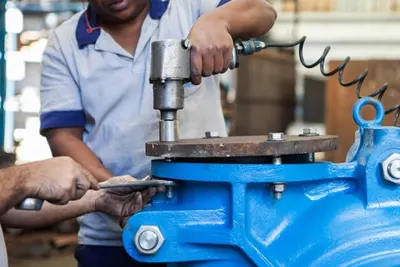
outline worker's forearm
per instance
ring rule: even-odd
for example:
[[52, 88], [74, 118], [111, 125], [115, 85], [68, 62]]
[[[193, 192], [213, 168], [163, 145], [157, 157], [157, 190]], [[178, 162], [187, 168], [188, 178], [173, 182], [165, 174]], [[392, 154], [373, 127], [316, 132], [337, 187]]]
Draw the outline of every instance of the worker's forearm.
[[276, 12], [272, 6], [265, 0], [231, 0], [231, 1], [209, 13], [204, 15], [204, 17], [213, 17], [220, 20], [225, 23], [230, 34], [234, 37], [251, 38], [260, 36], [268, 32], [274, 24], [276, 19]]
[[52, 151], [53, 156], [67, 156], [73, 159], [80, 164], [85, 168], [100, 182], [106, 181], [113, 176], [112, 173], [107, 170], [93, 152], [85, 145], [77, 132], [71, 132], [60, 130], [53, 130], [46, 135], [46, 136]]
[[93, 195], [94, 191], [88, 191], [83, 198], [79, 200], [70, 202], [66, 205], [60, 206], [51, 204], [46, 201], [40, 211], [25, 211], [12, 209], [2, 216], [0, 218], [0, 222], [4, 225], [11, 228], [38, 228], [57, 223], [63, 221], [78, 217], [87, 213], [94, 211]]
[[7, 212], [11, 208], [20, 202], [29, 195], [28, 188], [25, 187], [26, 184], [24, 180], [29, 176], [28, 170], [22, 166], [18, 167], [13, 167], [5, 169], [0, 171], [0, 216]]

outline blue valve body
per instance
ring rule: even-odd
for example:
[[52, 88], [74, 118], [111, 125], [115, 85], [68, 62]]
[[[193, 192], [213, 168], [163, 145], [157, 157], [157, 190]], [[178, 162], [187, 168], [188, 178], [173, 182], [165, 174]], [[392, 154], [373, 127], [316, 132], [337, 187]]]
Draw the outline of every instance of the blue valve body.
[[[179, 182], [171, 200], [159, 195], [148, 208], [130, 218], [123, 232], [124, 247], [131, 257], [142, 262], [162, 262], [174, 266], [230, 266], [235, 267], [258, 266], [312, 267], [363, 266], [400, 266], [400, 190], [398, 185], [385, 180], [382, 162], [394, 154], [400, 153], [400, 129], [395, 127], [382, 127], [381, 104], [368, 98], [359, 100], [354, 109], [354, 117], [360, 128], [358, 138], [349, 153], [348, 162], [339, 164], [327, 162], [272, 165], [268, 164], [255, 164], [167, 162], [158, 159], [152, 162], [152, 175]], [[134, 242], [135, 234], [142, 225], [158, 226], [165, 240], [157, 253], [149, 255], [139, 253]], [[367, 104], [372, 104], [377, 110], [377, 118], [373, 121], [363, 121], [360, 110]], [[282, 182], [286, 184], [282, 199], [275, 199], [269, 189], [270, 184]]]

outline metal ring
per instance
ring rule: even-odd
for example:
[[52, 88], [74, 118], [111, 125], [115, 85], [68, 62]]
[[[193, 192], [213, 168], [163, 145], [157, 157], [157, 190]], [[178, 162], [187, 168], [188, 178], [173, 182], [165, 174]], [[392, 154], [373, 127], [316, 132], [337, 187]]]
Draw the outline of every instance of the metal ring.
[[[383, 123], [385, 116], [385, 111], [383, 106], [381, 102], [373, 98], [369, 97], [365, 97], [358, 100], [355, 104], [353, 108], [353, 118], [354, 120], [360, 128], [369, 128], [379, 126]], [[364, 106], [367, 106], [365, 105], [370, 105], [374, 107], [376, 112], [376, 117], [372, 120], [364, 120], [362, 117], [361, 112]]]

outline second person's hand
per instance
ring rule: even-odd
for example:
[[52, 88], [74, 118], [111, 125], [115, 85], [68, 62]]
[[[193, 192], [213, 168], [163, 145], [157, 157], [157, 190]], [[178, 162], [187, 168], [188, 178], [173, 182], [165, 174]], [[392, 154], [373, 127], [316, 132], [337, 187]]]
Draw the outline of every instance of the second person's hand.
[[66, 204], [70, 201], [79, 199], [83, 197], [89, 189], [95, 190], [99, 189], [98, 183], [94, 177], [84, 168], [69, 157], [56, 157], [51, 159], [32, 163], [26, 164], [24, 169], [27, 173], [22, 177], [30, 177], [25, 181], [21, 181], [24, 185], [24, 189], [28, 196], [45, 200], [51, 203], [61, 205]]
[[[95, 211], [102, 212], [114, 216], [121, 217], [125, 217], [130, 216], [142, 210], [144, 206], [148, 204], [156, 193], [163, 190], [163, 188], [149, 188], [139, 191], [130, 188], [125, 187], [123, 188], [105, 189], [94, 192], [89, 192], [88, 194], [91, 199], [90, 203]], [[136, 181], [138, 180], [128, 175], [124, 176], [116, 177], [100, 184], [122, 184]]]

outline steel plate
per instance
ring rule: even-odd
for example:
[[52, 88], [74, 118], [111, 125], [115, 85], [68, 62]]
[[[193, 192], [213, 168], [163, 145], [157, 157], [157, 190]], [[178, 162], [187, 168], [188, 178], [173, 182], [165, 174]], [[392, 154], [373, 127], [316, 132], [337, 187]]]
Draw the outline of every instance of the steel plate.
[[191, 139], [181, 140], [174, 142], [160, 142], [158, 141], [146, 143], [146, 155], [155, 157], [176, 158], [200, 158], [243, 157], [266, 156], [292, 155], [336, 150], [338, 145], [338, 136], [315, 136], [311, 137], [291, 136], [285, 136], [284, 140], [280, 141], [268, 141], [268, 136], [242, 136], [240, 137], [212, 138], [198, 139]]

